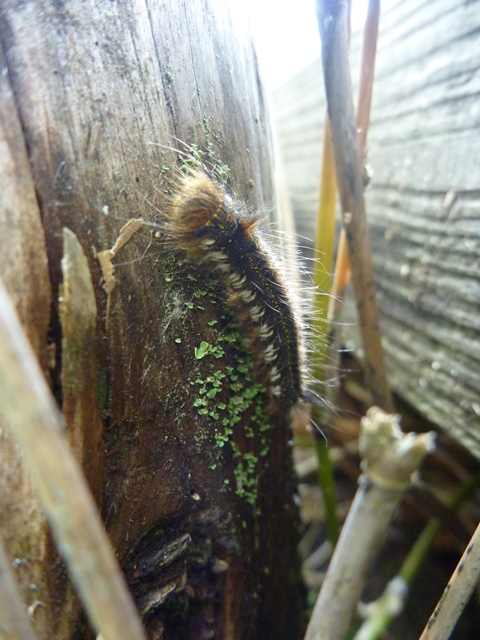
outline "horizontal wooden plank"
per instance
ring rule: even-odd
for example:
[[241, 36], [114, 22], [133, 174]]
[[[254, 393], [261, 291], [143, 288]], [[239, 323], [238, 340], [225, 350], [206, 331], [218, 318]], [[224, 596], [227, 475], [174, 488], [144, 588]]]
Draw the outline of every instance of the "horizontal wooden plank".
[[[389, 374], [393, 388], [423, 414], [459, 440], [480, 459], [480, 243], [480, 3], [454, 0], [401, 0], [382, 15], [368, 149], [372, 178], [366, 197], [377, 290]], [[314, 219], [317, 205], [321, 142], [325, 109], [322, 81], [316, 62], [275, 93], [274, 100], [278, 138], [287, 171], [287, 178], [299, 233], [312, 239], [314, 233]], [[350, 299], [344, 334], [348, 347], [360, 347], [354, 326], [354, 305]], [[353, 82], [357, 78], [361, 45], [359, 34], [353, 34], [351, 50]]]
[[395, 390], [429, 418], [469, 447], [480, 458], [480, 436], [478, 428], [480, 405], [480, 283], [478, 268], [480, 261], [480, 223], [473, 224], [469, 216], [474, 210], [480, 211], [480, 194], [456, 194], [400, 192], [394, 188], [373, 188], [367, 195], [375, 276], [390, 378]]
[[480, 174], [480, 129], [472, 129], [462, 132], [448, 132], [426, 140], [407, 140], [397, 143], [383, 146], [380, 140], [370, 146], [369, 157], [375, 182], [381, 185], [394, 185], [399, 189], [420, 191], [477, 190], [479, 186]]
[[[382, 16], [380, 28], [376, 78], [380, 81], [393, 72], [419, 60], [429, 58], [441, 54], [453, 42], [474, 36], [479, 27], [480, 18], [478, 8], [475, 2], [458, 2], [458, 0], [430, 0], [419, 6], [409, 0], [409, 5], [405, 2], [398, 3], [391, 13], [392, 22], [389, 26], [387, 16]], [[402, 14], [401, 7], [408, 7], [409, 11]]]

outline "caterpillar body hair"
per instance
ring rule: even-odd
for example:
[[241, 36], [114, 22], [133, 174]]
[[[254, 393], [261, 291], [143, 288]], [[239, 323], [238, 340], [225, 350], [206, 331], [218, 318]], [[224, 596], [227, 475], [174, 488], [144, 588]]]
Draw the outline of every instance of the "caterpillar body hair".
[[303, 388], [302, 371], [303, 363], [302, 332], [288, 291], [269, 247], [262, 238], [258, 228], [259, 219], [237, 204], [203, 172], [191, 171], [181, 178], [176, 193], [172, 198], [165, 233], [167, 242], [186, 253], [188, 259], [203, 265], [217, 276], [224, 291], [226, 303], [232, 311], [238, 329], [245, 340], [254, 365], [254, 376], [265, 388], [268, 399], [265, 408], [266, 413], [272, 413], [281, 408], [287, 409], [295, 405], [302, 395]]

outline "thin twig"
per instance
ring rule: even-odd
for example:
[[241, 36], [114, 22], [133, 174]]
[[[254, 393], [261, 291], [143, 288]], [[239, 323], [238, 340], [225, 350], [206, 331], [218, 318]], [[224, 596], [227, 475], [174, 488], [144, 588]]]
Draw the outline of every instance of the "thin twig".
[[479, 524], [455, 570], [437, 606], [419, 640], [447, 640], [450, 636], [480, 577], [480, 524]]
[[338, 186], [342, 208], [343, 222], [347, 237], [353, 284], [356, 299], [359, 324], [365, 355], [364, 367], [367, 384], [371, 390], [374, 402], [386, 410], [392, 410], [392, 400], [387, 382], [375, 295], [372, 264], [364, 204], [362, 171], [359, 156], [348, 59], [346, 5], [343, 0], [318, 0], [317, 5], [319, 26], [321, 35], [325, 87]]
[[64, 558], [95, 630], [102, 633], [105, 640], [144, 640], [143, 631], [130, 595], [81, 470], [62, 433], [64, 426], [60, 413], [4, 287], [0, 281], [0, 413], [22, 450], [24, 463], [32, 477], [35, 488], [52, 529], [60, 551]]

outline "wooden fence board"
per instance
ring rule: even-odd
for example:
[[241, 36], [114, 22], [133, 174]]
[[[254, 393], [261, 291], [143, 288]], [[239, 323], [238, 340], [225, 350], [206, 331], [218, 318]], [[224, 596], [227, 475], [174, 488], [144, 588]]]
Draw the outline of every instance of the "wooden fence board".
[[[402, 0], [382, 14], [368, 151], [372, 180], [366, 194], [376, 281], [389, 373], [393, 388], [426, 416], [480, 456], [480, 12], [480, 2], [459, 3], [454, 0], [419, 1]], [[298, 228], [298, 232], [312, 239], [317, 198], [323, 116], [325, 111], [320, 63], [315, 62], [275, 94], [276, 125]], [[361, 36], [354, 33], [351, 49], [352, 78], [358, 77]], [[354, 332], [346, 326], [345, 338], [349, 346], [359, 346]]]

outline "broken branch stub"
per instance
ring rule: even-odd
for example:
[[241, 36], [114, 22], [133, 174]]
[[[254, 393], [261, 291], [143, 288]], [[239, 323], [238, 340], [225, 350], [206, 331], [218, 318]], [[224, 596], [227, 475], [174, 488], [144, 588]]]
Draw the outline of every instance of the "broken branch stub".
[[387, 414], [377, 407], [372, 407], [361, 421], [360, 447], [363, 456], [362, 465], [363, 473], [359, 481], [359, 488], [344, 526], [311, 617], [305, 640], [341, 640], [347, 631], [350, 619], [358, 603], [369, 567], [376, 552], [383, 539], [390, 520], [404, 489], [408, 486], [421, 461], [434, 448], [434, 434], [403, 434], [400, 429], [397, 415]]

